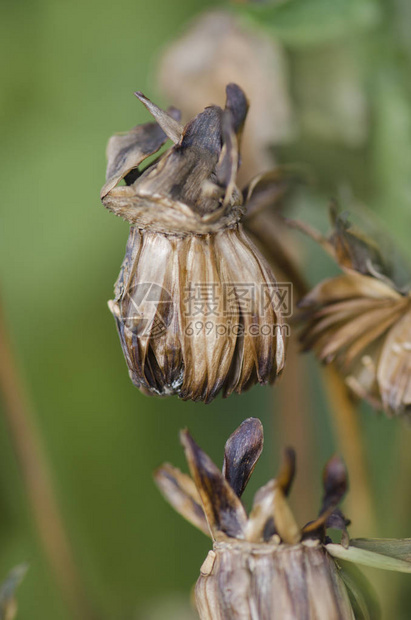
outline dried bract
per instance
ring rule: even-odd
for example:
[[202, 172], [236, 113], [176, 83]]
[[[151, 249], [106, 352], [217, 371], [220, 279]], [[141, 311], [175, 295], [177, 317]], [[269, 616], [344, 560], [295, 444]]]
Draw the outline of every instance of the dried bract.
[[[297, 524], [287, 500], [295, 472], [295, 455], [291, 448], [285, 451], [278, 476], [269, 482], [256, 493], [251, 511], [248, 516], [240, 498], [261, 453], [263, 442], [263, 430], [260, 420], [250, 417], [233, 433], [226, 444], [222, 473], [195, 442], [188, 431], [183, 431], [181, 437], [192, 478], [167, 465], [160, 467], [155, 473], [156, 483], [168, 501], [188, 520], [212, 537], [214, 545], [203, 564], [196, 587], [196, 603], [202, 620], [226, 620], [234, 618], [268, 620], [272, 618], [304, 618], [308, 620], [341, 620], [354, 618], [349, 596], [338, 565], [332, 556], [344, 553], [349, 561], [353, 553], [357, 558], [361, 550], [349, 542], [346, 526], [349, 522], [344, 517], [338, 507], [347, 489], [347, 477], [344, 465], [338, 457], [334, 457], [328, 462], [324, 471], [324, 495], [318, 518], [301, 528]], [[342, 531], [341, 544], [331, 544], [327, 534], [328, 526]], [[411, 570], [411, 565], [403, 559], [409, 548], [409, 542], [402, 556], [402, 570]], [[378, 565], [378, 542], [371, 541], [377, 549], [372, 556]], [[391, 554], [400, 552], [399, 547], [391, 544]]]
[[392, 255], [386, 255], [381, 245], [350, 225], [346, 219], [333, 212], [334, 231], [328, 239], [301, 223], [297, 225], [319, 242], [339, 264], [344, 273], [339, 276], [327, 279], [317, 285], [300, 303], [306, 327], [301, 335], [301, 341], [305, 350], [313, 349], [323, 363], [335, 363], [345, 378], [346, 383], [356, 395], [367, 400], [376, 408], [383, 408], [388, 415], [401, 414], [409, 415], [411, 408], [411, 300], [410, 287], [400, 280], [397, 264], [392, 262]]
[[[238, 86], [229, 84], [224, 110], [213, 104], [184, 126], [180, 124], [178, 111], [172, 108], [166, 113], [140, 93], [136, 94], [156, 120], [156, 124], [137, 126], [127, 134], [112, 137], [108, 146], [107, 180], [101, 194], [103, 205], [132, 224], [122, 269], [115, 288], [115, 299], [108, 304], [116, 320], [123, 350], [133, 383], [148, 395], [177, 395], [184, 399], [209, 402], [221, 391], [224, 396], [247, 389], [256, 383], [269, 384], [283, 368], [285, 344], [278, 287], [270, 268], [243, 230], [241, 219], [247, 207], [244, 196], [250, 201], [260, 185], [258, 181], [241, 193], [236, 184], [236, 176], [239, 163], [239, 144], [248, 108], [246, 97]], [[146, 158], [159, 150], [169, 137], [174, 145], [143, 169], [138, 167]], [[117, 185], [123, 178], [127, 185]]]

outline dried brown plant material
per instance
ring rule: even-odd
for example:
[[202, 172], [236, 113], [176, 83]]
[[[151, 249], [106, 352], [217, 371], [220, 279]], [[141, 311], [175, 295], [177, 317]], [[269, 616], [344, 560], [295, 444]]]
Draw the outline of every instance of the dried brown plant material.
[[344, 274], [320, 282], [300, 303], [306, 325], [301, 335], [301, 341], [305, 350], [312, 349], [324, 364], [334, 363], [343, 375], [347, 384], [356, 395], [369, 401], [374, 407], [383, 409], [389, 416], [402, 414], [409, 415], [411, 407], [411, 307], [410, 286], [399, 277], [400, 271], [391, 253], [386, 253], [381, 245], [355, 228], [333, 209], [332, 213], [334, 232], [327, 238], [302, 223], [294, 224], [316, 239], [338, 263]]
[[167, 47], [160, 61], [159, 74], [160, 89], [182, 110], [183, 117], [190, 118], [202, 110], [205, 100], [223, 105], [222, 95], [225, 85], [230, 82], [238, 83], [244, 91], [252, 94], [252, 104], [244, 132], [242, 154], [243, 163], [240, 173], [242, 182], [247, 182], [253, 175], [270, 170], [274, 162], [269, 150], [273, 145], [289, 140], [293, 132], [291, 97], [288, 90], [285, 56], [281, 45], [260, 29], [256, 30], [228, 11], [219, 10], [204, 13], [193, 21], [180, 38]]
[[[212, 105], [184, 126], [180, 124], [178, 112], [172, 107], [166, 113], [140, 93], [136, 93], [158, 123], [138, 126], [126, 134], [112, 137], [108, 146], [107, 179], [101, 193], [103, 205], [132, 224], [125, 257], [115, 290], [115, 299], [108, 304], [116, 320], [123, 350], [133, 383], [148, 395], [177, 395], [184, 399], [209, 402], [221, 391], [224, 396], [247, 389], [256, 383], [272, 383], [284, 366], [285, 336], [278, 286], [270, 267], [243, 230], [241, 220], [249, 202], [261, 188], [262, 178], [241, 193], [235, 182], [239, 159], [239, 144], [248, 108], [248, 102], [242, 90], [234, 84], [228, 84], [225, 109]], [[174, 145], [143, 169], [139, 165], [166, 142], [168, 136]], [[127, 185], [117, 185], [123, 178]]]
[[223, 106], [222, 96], [225, 84], [232, 81], [238, 84], [248, 93], [252, 93], [252, 100], [242, 138], [241, 166], [238, 172], [239, 184], [247, 183], [254, 177], [249, 185], [250, 191], [257, 180], [259, 186], [248, 206], [243, 222], [245, 228], [269, 262], [280, 282], [291, 282], [299, 296], [308, 291], [300, 272], [298, 249], [279, 214], [283, 197], [306, 172], [274, 169], [274, 146], [292, 139], [294, 130], [292, 103], [288, 88], [285, 55], [281, 46], [274, 38], [255, 28], [232, 12], [217, 10], [204, 12], [192, 22], [178, 39], [166, 47], [159, 64], [159, 87], [166, 96], [178, 106], [184, 118], [190, 118], [201, 110], [206, 100]]
[[[180, 436], [196, 491], [186, 481], [186, 475], [166, 464], [155, 471], [155, 480], [166, 499], [189, 521], [211, 536], [214, 544], [201, 568], [195, 591], [197, 607], [202, 620], [228, 620], [234, 618], [245, 620], [280, 618], [303, 618], [307, 620], [354, 619], [350, 596], [365, 611], [367, 606], [365, 595], [350, 576], [343, 573], [333, 557], [339, 557], [362, 564], [411, 573], [410, 540], [370, 539], [349, 539], [346, 527], [349, 523], [338, 507], [347, 490], [347, 474], [343, 462], [336, 455], [328, 461], [323, 474], [323, 497], [318, 517], [301, 528], [297, 524], [287, 500], [295, 473], [295, 455], [292, 449], [285, 449], [278, 476], [257, 491], [249, 516], [241, 501], [241, 496], [261, 453], [263, 442], [263, 429], [259, 419], [249, 418], [238, 427], [226, 442], [222, 473], [195, 442], [186, 429]], [[332, 543], [327, 534], [328, 527], [342, 532], [341, 544]], [[363, 617], [379, 617], [374, 610]], [[203, 520], [198, 519], [202, 508]], [[193, 512], [193, 497], [196, 507]]]

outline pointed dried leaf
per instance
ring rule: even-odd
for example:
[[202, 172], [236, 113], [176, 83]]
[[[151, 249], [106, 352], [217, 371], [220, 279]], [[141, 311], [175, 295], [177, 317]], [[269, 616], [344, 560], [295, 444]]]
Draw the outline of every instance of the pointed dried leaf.
[[288, 447], [283, 451], [282, 460], [279, 471], [276, 478], [277, 483], [282, 490], [285, 496], [288, 496], [294, 479], [296, 468], [296, 456], [295, 452], [293, 448]]
[[225, 447], [224, 462], [222, 472], [226, 479], [237, 495], [240, 498], [248, 482], [263, 449], [263, 428], [260, 420], [256, 418], [248, 418], [234, 431], [227, 441]]
[[231, 113], [233, 120], [233, 129], [239, 139], [240, 140], [246, 117], [248, 112], [249, 104], [246, 96], [242, 89], [237, 84], [231, 83], [226, 86], [226, 100], [225, 109]]
[[230, 204], [235, 187], [235, 183], [239, 161], [238, 143], [234, 128], [234, 121], [230, 110], [224, 110], [222, 118], [222, 129], [223, 147], [219, 161], [216, 168], [217, 179], [219, 184], [226, 189], [223, 205], [226, 206]]
[[334, 455], [327, 463], [324, 469], [323, 478], [324, 496], [321, 511], [322, 512], [326, 511], [329, 507], [336, 507], [345, 495], [348, 487], [348, 480], [347, 471], [344, 463], [338, 455]]
[[345, 495], [348, 486], [347, 473], [344, 462], [336, 455], [329, 460], [324, 469], [323, 478], [324, 494], [319, 517], [305, 526], [302, 531], [304, 538], [324, 538], [327, 527], [339, 529], [343, 531], [345, 543], [346, 539], [346, 527], [347, 521], [343, 515], [337, 508], [339, 503]]
[[209, 536], [210, 532], [198, 492], [193, 480], [187, 475], [183, 473], [178, 469], [167, 463], [165, 463], [153, 473], [156, 484], [167, 501], [172, 505], [175, 510], [196, 527]]
[[187, 430], [181, 432], [180, 437], [184, 449], [191, 474], [200, 495], [205, 513], [213, 538], [217, 539], [221, 538], [221, 534], [237, 538], [243, 538], [247, 521], [247, 515], [241, 502], [222, 474], [208, 456], [197, 445]]
[[160, 108], [149, 99], [141, 92], [137, 90], [134, 94], [143, 104], [155, 119], [167, 137], [171, 139], [174, 143], [178, 143], [182, 136], [184, 128], [178, 121], [177, 119], [173, 117], [176, 114], [171, 115]]

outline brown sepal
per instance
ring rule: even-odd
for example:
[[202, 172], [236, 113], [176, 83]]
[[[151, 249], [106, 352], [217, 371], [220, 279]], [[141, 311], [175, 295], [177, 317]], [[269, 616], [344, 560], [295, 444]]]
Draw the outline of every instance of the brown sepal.
[[221, 539], [224, 535], [236, 538], [243, 538], [247, 521], [247, 515], [241, 502], [225, 478], [208, 456], [200, 448], [193, 439], [188, 431], [184, 430], [180, 434], [180, 439], [184, 448], [191, 475], [195, 483], [202, 501], [204, 510], [210, 529], [215, 540]]
[[228, 482], [239, 498], [241, 497], [263, 449], [263, 428], [260, 420], [256, 418], [248, 418], [234, 431], [225, 444], [224, 462], [222, 472]]
[[159, 489], [165, 498], [179, 514], [210, 537], [210, 532], [201, 502], [201, 498], [193, 481], [189, 476], [170, 464], [165, 463], [154, 472], [154, 479]]

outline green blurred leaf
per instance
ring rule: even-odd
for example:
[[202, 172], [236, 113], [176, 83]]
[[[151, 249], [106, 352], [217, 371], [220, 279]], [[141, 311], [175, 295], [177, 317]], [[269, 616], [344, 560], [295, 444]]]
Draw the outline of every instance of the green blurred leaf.
[[409, 65], [404, 66], [395, 54], [390, 60], [385, 58], [381, 67], [378, 71], [374, 71], [372, 88], [374, 124], [374, 130], [372, 142], [372, 159], [375, 193], [375, 204], [381, 213], [390, 208], [388, 226], [391, 231], [395, 232], [397, 239], [402, 242], [403, 247], [409, 256], [409, 228], [411, 224], [411, 97], [409, 86], [409, 79], [410, 69]]
[[376, 552], [350, 545], [347, 549], [340, 545], [332, 543], [325, 546], [327, 551], [334, 557], [351, 562], [375, 568], [407, 573], [411, 573], [411, 561], [406, 561], [403, 559], [399, 559], [398, 556], [389, 556], [380, 552]]
[[407, 562], [411, 562], [411, 538], [399, 539], [387, 539], [389, 538], [373, 539], [359, 538], [350, 540], [350, 545], [355, 547], [394, 558], [402, 560]]
[[15, 618], [17, 607], [15, 600], [15, 592], [26, 573], [28, 568], [28, 564], [21, 564], [13, 569], [9, 574], [6, 580], [0, 585], [0, 620], [12, 620]]
[[340, 566], [340, 574], [346, 586], [354, 612], [355, 620], [380, 620], [381, 613], [374, 589], [361, 571], [353, 563], [343, 563], [343, 566]]
[[333, 41], [337, 38], [348, 35], [374, 27], [380, 21], [380, 7], [376, 0], [289, 0], [285, 2], [272, 1], [268, 3], [247, 6], [241, 10], [245, 11], [251, 18], [268, 28], [285, 43], [295, 46], [319, 45]]

